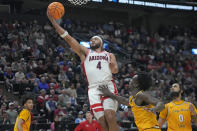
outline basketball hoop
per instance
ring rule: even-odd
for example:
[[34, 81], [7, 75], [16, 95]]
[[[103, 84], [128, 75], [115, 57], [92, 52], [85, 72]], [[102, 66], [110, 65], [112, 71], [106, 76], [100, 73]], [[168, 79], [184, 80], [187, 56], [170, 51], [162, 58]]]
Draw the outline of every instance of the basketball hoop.
[[68, 0], [69, 2], [75, 5], [81, 5], [85, 4], [89, 1], [91, 0]]

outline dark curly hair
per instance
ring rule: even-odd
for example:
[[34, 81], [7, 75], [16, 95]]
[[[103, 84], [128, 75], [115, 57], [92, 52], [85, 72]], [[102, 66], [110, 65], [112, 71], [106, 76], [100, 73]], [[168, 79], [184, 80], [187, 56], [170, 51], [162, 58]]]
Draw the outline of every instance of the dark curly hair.
[[144, 90], [145, 91], [149, 89], [152, 85], [152, 80], [150, 76], [149, 77], [148, 73], [144, 72], [141, 72], [137, 73], [138, 77], [137, 78], [140, 90]]
[[24, 95], [22, 98], [22, 105], [24, 106], [25, 103], [29, 100], [35, 101], [34, 100], [34, 99], [32, 95]]

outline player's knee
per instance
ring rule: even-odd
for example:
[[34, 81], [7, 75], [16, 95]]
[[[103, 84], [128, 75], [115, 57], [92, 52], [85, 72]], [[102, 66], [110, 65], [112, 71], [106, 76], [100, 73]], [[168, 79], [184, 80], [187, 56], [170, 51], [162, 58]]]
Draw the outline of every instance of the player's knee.
[[107, 121], [112, 121], [110, 122], [115, 121], [116, 121], [116, 115], [115, 111], [111, 110], [106, 110], [105, 112], [104, 110], [105, 117]]
[[100, 117], [98, 121], [99, 121], [99, 123], [104, 131], [105, 128], [107, 131], [108, 127], [104, 116], [103, 116], [101, 117]]

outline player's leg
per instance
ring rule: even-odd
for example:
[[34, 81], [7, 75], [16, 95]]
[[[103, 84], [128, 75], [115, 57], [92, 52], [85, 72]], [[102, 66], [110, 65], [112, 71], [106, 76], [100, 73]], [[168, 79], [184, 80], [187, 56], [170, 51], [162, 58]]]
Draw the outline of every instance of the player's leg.
[[109, 126], [108, 128], [107, 122], [104, 115], [104, 111], [103, 107], [98, 107], [100, 106], [96, 107], [91, 108], [91, 109], [93, 113], [95, 118], [97, 119], [101, 126], [103, 131], [109, 131]]
[[[103, 105], [104, 103], [103, 107], [104, 105], [104, 112], [105, 118], [107, 122], [108, 128], [109, 126], [109, 131], [118, 131], [118, 126], [116, 116], [116, 111], [115, 107], [116, 109], [115, 105], [116, 107], [114, 100], [113, 100], [109, 98], [105, 100], [104, 99]], [[113, 109], [111, 108], [110, 110], [110, 105], [114, 106], [113, 107]]]
[[[105, 118], [107, 122], [109, 129], [109, 131], [118, 131], [118, 126], [116, 116], [116, 111], [118, 106], [118, 102], [117, 101], [107, 97], [103, 98], [102, 97], [104, 112]], [[113, 82], [109, 82], [108, 87], [109, 89], [112, 93], [117, 94], [117, 89], [114, 82], [112, 81]]]
[[109, 131], [109, 126], [108, 128], [107, 122], [104, 116], [104, 115], [98, 119], [98, 121], [102, 128], [102, 131]]
[[89, 98], [90, 108], [95, 118], [97, 119], [101, 126], [103, 131], [109, 131], [108, 126], [106, 120], [104, 116], [104, 111], [103, 106], [101, 102], [100, 96], [98, 90], [96, 88], [92, 88], [88, 90], [88, 94]]

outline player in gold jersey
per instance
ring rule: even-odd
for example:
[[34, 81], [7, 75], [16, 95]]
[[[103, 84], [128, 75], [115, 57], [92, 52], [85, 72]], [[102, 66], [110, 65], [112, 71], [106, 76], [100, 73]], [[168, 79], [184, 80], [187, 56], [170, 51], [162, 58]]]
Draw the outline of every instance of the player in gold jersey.
[[33, 108], [33, 98], [29, 97], [26, 96], [26, 98], [25, 96], [22, 103], [24, 107], [23, 109], [18, 116], [15, 123], [14, 130], [15, 131], [28, 131], [30, 130], [31, 120], [31, 111]]
[[160, 131], [159, 125], [155, 114], [157, 112], [159, 112], [164, 109], [164, 104], [157, 99], [152, 97], [147, 91], [151, 86], [152, 82], [151, 78], [149, 77], [147, 73], [142, 73], [144, 72], [140, 73], [139, 73], [133, 77], [129, 84], [129, 88], [132, 95], [129, 99], [119, 96], [117, 96], [111, 93], [105, 85], [101, 86], [100, 85], [100, 90], [104, 95], [112, 98], [116, 100], [120, 103], [129, 106], [131, 106], [132, 111], [134, 115], [135, 122], [139, 130], [140, 131]]
[[170, 89], [172, 100], [170, 103], [165, 104], [165, 108], [164, 110], [160, 112], [159, 119], [159, 125], [161, 128], [165, 121], [167, 121], [168, 129], [168, 131], [192, 131], [191, 122], [191, 120], [193, 120], [196, 126], [197, 124], [197, 111], [195, 107], [192, 103], [188, 102], [185, 101], [180, 98], [182, 97], [181, 95], [183, 91], [178, 83], [174, 83], [176, 84], [173, 84], [171, 90]]

